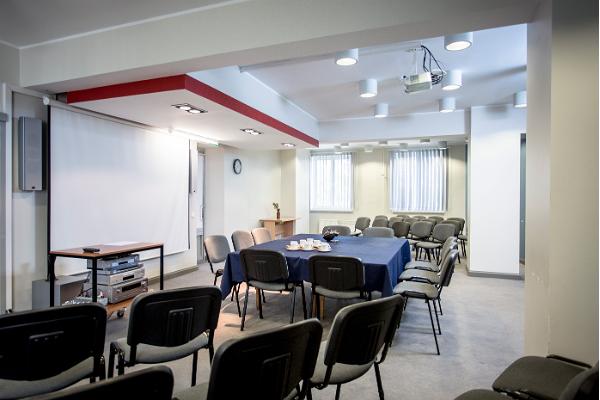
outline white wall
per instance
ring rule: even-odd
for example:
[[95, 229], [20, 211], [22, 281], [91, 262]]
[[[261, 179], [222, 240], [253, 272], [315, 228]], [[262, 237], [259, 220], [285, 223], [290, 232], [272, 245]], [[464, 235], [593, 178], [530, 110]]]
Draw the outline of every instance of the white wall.
[[[366, 216], [372, 219], [377, 215], [393, 215], [389, 207], [388, 176], [389, 155], [387, 150], [375, 150], [369, 154], [363, 151], [353, 153], [355, 170], [354, 191], [354, 212], [310, 212], [310, 232], [319, 232], [319, 220], [353, 221], [362, 216]], [[465, 217], [465, 195], [466, 173], [465, 146], [455, 145], [457, 146], [449, 146], [448, 155], [449, 166], [448, 171], [448, 207], [447, 212], [440, 215], [451, 217]], [[424, 215], [428, 213], [418, 213]]]
[[475, 107], [471, 108], [471, 129], [469, 147], [469, 239], [470, 250], [469, 270], [475, 272], [506, 274], [519, 274], [519, 212], [520, 190], [520, 135], [525, 132], [526, 112], [522, 109], [514, 109], [511, 105], [505, 106]]
[[295, 223], [296, 232], [300, 233], [309, 231], [309, 182], [310, 154], [309, 150], [303, 149], [297, 149], [293, 150], [286, 150], [280, 151], [281, 169], [281, 205], [282, 216], [293, 217], [298, 218]]
[[17, 48], [0, 43], [0, 82], [4, 82], [9, 83], [14, 85], [18, 85], [20, 81], [20, 60], [19, 51]]
[[[598, 2], [572, 2], [564, 0], [554, 0], [543, 3], [528, 30], [528, 67], [536, 72], [528, 82], [528, 101], [529, 113], [527, 141], [527, 209], [525, 300], [525, 352], [535, 354], [555, 353], [593, 363], [598, 360], [598, 117]], [[586, 76], [586, 85], [572, 85], [572, 76]]]

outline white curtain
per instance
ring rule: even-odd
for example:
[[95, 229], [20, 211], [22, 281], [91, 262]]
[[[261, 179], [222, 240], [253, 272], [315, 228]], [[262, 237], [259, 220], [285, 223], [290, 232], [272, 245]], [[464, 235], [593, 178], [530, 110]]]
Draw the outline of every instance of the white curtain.
[[447, 170], [446, 149], [420, 149], [407, 151], [396, 151], [390, 152], [390, 204], [393, 212], [446, 212]]
[[352, 153], [343, 153], [341, 154], [315, 154], [311, 155], [310, 169], [310, 207], [311, 211], [352, 211], [353, 207], [353, 176]]

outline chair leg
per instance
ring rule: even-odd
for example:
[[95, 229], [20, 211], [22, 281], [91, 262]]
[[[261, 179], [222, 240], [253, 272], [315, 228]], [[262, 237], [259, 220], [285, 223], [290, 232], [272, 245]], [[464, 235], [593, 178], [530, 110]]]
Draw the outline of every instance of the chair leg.
[[262, 296], [262, 302], [265, 303], [266, 303], [266, 299], [264, 290], [261, 290]]
[[212, 364], [212, 362], [214, 355], [214, 347], [212, 343], [211, 343], [208, 348], [209, 352], [209, 363]]
[[375, 372], [376, 376], [377, 385], [379, 397], [380, 400], [384, 400], [384, 392], [381, 377], [379, 366], [379, 363], [375, 362], [374, 365]]
[[439, 347], [437, 337], [436, 331], [433, 319], [431, 307], [429, 301], [430, 300], [426, 300], [427, 305], [429, 310], [430, 319], [435, 342], [436, 345], [437, 355], [440, 355]]
[[441, 302], [441, 298], [438, 298], [438, 302], [440, 313], [440, 315], [443, 315], [443, 312]]
[[292, 286], [291, 301], [290, 320], [290, 324], [292, 324], [294, 320], [295, 308], [296, 290], [295, 286]]
[[231, 301], [233, 301], [234, 295], [236, 291], [237, 285], [238, 284], [234, 284], [231, 294], [230, 302]]
[[105, 359], [103, 355], [101, 356], [100, 357], [99, 364], [99, 368], [98, 375], [100, 380], [105, 380], [106, 378], [106, 370]]
[[110, 345], [109, 356], [108, 376], [108, 378], [112, 378], [114, 375], [114, 361], [116, 354], [116, 350], [115, 346], [111, 343]]
[[341, 384], [337, 384], [336, 388], [335, 399], [335, 400], [339, 400], [340, 396], [341, 386]]
[[192, 371], [191, 386], [195, 386], [196, 384], [197, 367], [198, 357], [198, 351], [195, 351], [193, 354], [192, 367]]
[[214, 275], [213, 286], [216, 286], [217, 279], [217, 275], [216, 274]]
[[431, 253], [429, 249], [426, 249], [426, 255], [429, 262], [431, 262]]
[[125, 367], [125, 356], [123, 352], [123, 351], [118, 350], [118, 358], [117, 371], [119, 376], [124, 375]]
[[245, 320], [247, 309], [248, 300], [249, 290], [249, 285], [247, 285], [245, 294], [244, 305], [242, 313], [242, 317], [241, 326], [240, 330], [242, 331], [244, 330]]
[[302, 281], [301, 284], [301, 293], [302, 297], [303, 315], [304, 319], [307, 319], [308, 317], [307, 312], [306, 299], [304, 283]]
[[441, 335], [441, 329], [439, 321], [438, 312], [435, 298], [432, 302], [433, 303], [436, 320], [438, 328], [438, 334]]
[[459, 263], [461, 263], [460, 253], [461, 252], [457, 253], [458, 264]]
[[[239, 301], [239, 292], [241, 285], [242, 284], [238, 284], [235, 288], [235, 295], [237, 306], [238, 316], [241, 317], [241, 311]], [[233, 298], [233, 295], [232, 293], [232, 297]], [[234, 300], [232, 299], [232, 301]]]
[[261, 291], [260, 289], [256, 289], [256, 296], [257, 306], [259, 313], [259, 318], [262, 319], [263, 319], [262, 305], [262, 300]]

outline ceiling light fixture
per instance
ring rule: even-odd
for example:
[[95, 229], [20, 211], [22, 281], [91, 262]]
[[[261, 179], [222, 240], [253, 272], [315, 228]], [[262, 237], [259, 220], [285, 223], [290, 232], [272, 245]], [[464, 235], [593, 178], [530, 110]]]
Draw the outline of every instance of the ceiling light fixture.
[[374, 116], [376, 118], [383, 118], [388, 116], [389, 112], [389, 107], [388, 103], [378, 103], [375, 105]]
[[358, 62], [359, 52], [357, 48], [353, 49], [350, 49], [336, 53], [335, 59], [335, 63], [340, 66], [350, 66], [355, 64]]
[[518, 91], [520, 92], [516, 92], [513, 96], [513, 104], [515, 108], [523, 108], [527, 107], [527, 92], [525, 91]]
[[454, 97], [447, 97], [439, 100], [439, 112], [445, 113], [452, 112], [455, 110], [456, 103]]
[[337, 154], [341, 154], [342, 152], [341, 146], [334, 146], [334, 153]]
[[378, 83], [376, 79], [375, 79], [369, 78], [371, 79], [366, 79], [359, 82], [360, 97], [367, 98], [373, 97], [377, 95], [378, 91], [377, 85]]
[[347, 148], [349, 147], [349, 143], [341, 143], [340, 146], [342, 148]]
[[372, 153], [373, 151], [373, 146], [369, 145], [366, 145], [364, 149], [365, 153]]
[[180, 103], [182, 104], [177, 104], [171, 105], [174, 107], [180, 110], [185, 111], [192, 114], [198, 114], [205, 113], [208, 111], [192, 105], [188, 103]]
[[444, 47], [449, 51], [458, 51], [463, 50], [471, 46], [473, 42], [473, 32], [465, 32], [463, 33], [449, 35], [445, 36], [444, 41]]
[[442, 89], [445, 91], [450, 91], [459, 89], [462, 85], [462, 72], [459, 70], [449, 70], [444, 77], [442, 83]]
[[440, 149], [447, 149], [447, 141], [438, 141], [438, 145]]
[[242, 128], [241, 131], [245, 133], [256, 136], [262, 134], [262, 132], [256, 130], [251, 128]]
[[428, 138], [422, 138], [424, 139], [420, 139], [420, 143], [430, 143], [431, 140]]
[[296, 145], [292, 143], [281, 143], [282, 146], [289, 148], [294, 148]]
[[408, 144], [406, 143], [400, 143], [399, 145], [400, 151], [408, 151]]

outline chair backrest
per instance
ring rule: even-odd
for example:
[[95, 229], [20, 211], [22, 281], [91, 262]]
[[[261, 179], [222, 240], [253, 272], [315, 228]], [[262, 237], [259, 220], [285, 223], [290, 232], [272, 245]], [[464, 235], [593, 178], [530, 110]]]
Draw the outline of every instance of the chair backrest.
[[466, 221], [465, 219], [456, 217], [447, 218], [447, 220], [453, 221], [457, 221], [461, 224], [461, 228], [460, 230], [461, 234], [463, 232]]
[[251, 233], [247, 231], [241, 230], [237, 230], [233, 232], [231, 237], [235, 252], [236, 251], [240, 251], [247, 248], [254, 246], [254, 240]]
[[355, 229], [358, 230], [362, 231], [363, 230], [370, 226], [370, 222], [371, 222], [370, 218], [366, 217], [358, 217], [355, 224]]
[[454, 249], [449, 251], [446, 257], [442, 260], [440, 270], [440, 288], [443, 287], [448, 286], [450, 283], [453, 272], [454, 274], [454, 269], [456, 261], [458, 254], [458, 249]]
[[397, 327], [401, 318], [404, 300], [401, 296], [392, 296], [361, 303], [354, 304], [343, 308], [336, 315], [331, 327], [324, 358], [324, 362], [327, 367], [324, 384], [328, 384], [333, 366], [337, 363], [352, 365], [362, 365], [373, 362], [385, 344], [386, 347], [381, 355], [385, 354], [393, 339]]
[[251, 281], [271, 282], [278, 281], [287, 281], [289, 274], [286, 258], [282, 253], [272, 250], [244, 249], [240, 252], [242, 271], [246, 282]]
[[268, 229], [264, 228], [256, 228], [252, 230], [252, 235], [254, 239], [254, 243], [258, 245], [259, 244], [265, 243], [273, 240], [271, 233]]
[[179, 346], [188, 342], [205, 332], [209, 330], [209, 340], [211, 344], [214, 332], [217, 327], [222, 297], [220, 289], [214, 286], [198, 286], [193, 287], [165, 290], [138, 295], [134, 300], [131, 305], [127, 338], [127, 342], [131, 348], [130, 360], [135, 360], [136, 346], [142, 343], [156, 346], [169, 347]]
[[426, 217], [421, 215], [419, 215], [411, 217], [416, 220], [422, 220], [426, 219]]
[[337, 232], [340, 236], [349, 236], [351, 235], [351, 231], [350, 227], [343, 225], [328, 225], [323, 228], [322, 233], [323, 234], [324, 234], [328, 231], [333, 231]]
[[394, 236], [399, 237], [405, 237], [408, 235], [410, 228], [411, 224], [407, 222], [403, 221], [401, 222], [395, 222], [391, 227], [394, 232]]
[[172, 395], [174, 381], [172, 371], [166, 366], [153, 366], [139, 371], [129, 372], [125, 375], [119, 376], [91, 384], [83, 385], [34, 398], [37, 400], [99, 400], [131, 398], [159, 400], [170, 400]]
[[316, 318], [289, 325], [224, 342], [217, 350], [212, 363], [207, 398], [209, 400], [243, 398], [271, 400], [279, 400], [284, 398], [303, 381], [300, 398], [304, 398], [308, 385], [306, 384], [314, 372], [322, 334], [322, 327]]
[[336, 256], [315, 255], [309, 258], [309, 277], [311, 283], [334, 291], [363, 290], [365, 283], [365, 273], [364, 266], [360, 259], [352, 257]]
[[559, 400], [579, 400], [598, 399], [599, 393], [599, 388], [598, 363], [593, 367], [581, 372], [571, 379], [568, 384], [559, 396]]
[[0, 379], [23, 381], [31, 381], [45, 379], [59, 374], [91, 357], [95, 358], [98, 366], [104, 350], [107, 314], [105, 308], [97, 304], [79, 304], [48, 308], [40, 310], [0, 315]]
[[225, 261], [228, 255], [231, 251], [228, 240], [225, 236], [221, 235], [209, 235], [204, 238], [204, 245], [207, 257], [210, 263], [219, 263]]
[[449, 224], [451, 224], [455, 226], [455, 232], [454, 236], [458, 236], [460, 234], [461, 228], [461, 224], [459, 221], [446, 219], [440, 223]]
[[442, 246], [442, 248], [440, 252], [440, 259], [443, 260], [446, 256], [449, 251], [458, 248], [457, 238], [454, 236], [449, 236], [444, 242]]
[[394, 232], [391, 228], [385, 227], [368, 227], [370, 228], [366, 228], [363, 232], [363, 236], [368, 237], [394, 237]]
[[388, 221], [387, 217], [383, 218], [377, 217], [373, 220], [372, 227], [388, 227]]
[[403, 218], [403, 219], [408, 218], [410, 218], [409, 215], [405, 214], [396, 214], [396, 217]]
[[444, 218], [440, 216], [431, 216], [427, 219], [434, 220], [436, 220], [438, 223], [444, 220]]
[[433, 239], [440, 242], [444, 242], [450, 237], [455, 236], [455, 227], [453, 224], [439, 223], [433, 229], [432, 235]]
[[410, 232], [414, 237], [419, 238], [426, 238], [430, 236], [432, 231], [433, 226], [431, 222], [423, 221], [417, 221], [412, 224], [410, 228]]
[[411, 226], [414, 223], [420, 221], [411, 217], [407, 217], [405, 218], [404, 218], [403, 222], [406, 222], [410, 224]]
[[397, 222], [401, 222], [405, 219], [401, 217], [390, 217], [388, 221], [388, 227], [392, 228], [393, 224]]
[[430, 222], [435, 228], [435, 226], [439, 221], [436, 219], [431, 218], [427, 218], [422, 221]]
[[387, 215], [378, 215], [373, 218], [375, 219], [383, 219], [387, 220], [388, 219]]

